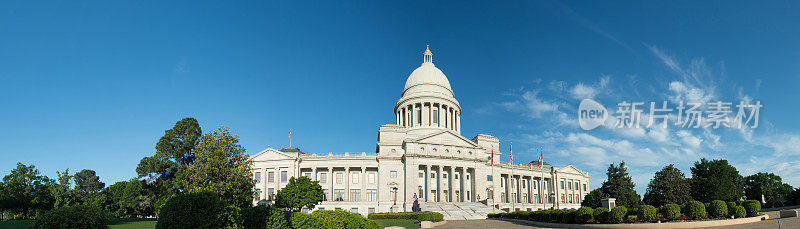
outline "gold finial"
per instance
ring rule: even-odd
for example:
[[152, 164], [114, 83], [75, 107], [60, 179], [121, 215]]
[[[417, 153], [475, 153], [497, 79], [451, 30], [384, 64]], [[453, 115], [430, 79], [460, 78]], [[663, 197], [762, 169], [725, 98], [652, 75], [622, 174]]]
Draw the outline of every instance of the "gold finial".
[[429, 45], [426, 45], [426, 52], [430, 52], [429, 47]]

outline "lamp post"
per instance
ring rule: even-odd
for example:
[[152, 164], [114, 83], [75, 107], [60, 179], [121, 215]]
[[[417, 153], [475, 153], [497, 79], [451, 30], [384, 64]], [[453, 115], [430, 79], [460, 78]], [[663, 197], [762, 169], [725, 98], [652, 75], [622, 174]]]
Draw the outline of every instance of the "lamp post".
[[397, 198], [397, 194], [398, 188], [396, 187], [392, 187], [392, 191], [394, 196], [393, 200], [394, 198], [394, 204], [396, 207]]

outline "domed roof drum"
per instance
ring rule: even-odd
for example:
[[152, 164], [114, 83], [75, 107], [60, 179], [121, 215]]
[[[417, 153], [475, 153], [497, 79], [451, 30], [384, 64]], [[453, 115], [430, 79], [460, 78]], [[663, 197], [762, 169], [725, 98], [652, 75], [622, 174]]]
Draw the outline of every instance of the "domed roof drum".
[[408, 78], [405, 85], [401, 98], [398, 102], [398, 105], [409, 99], [424, 97], [432, 97], [442, 99], [454, 103], [455, 106], [460, 106], [455, 98], [448, 79], [443, 72], [432, 63], [432, 54], [429, 48], [426, 48], [424, 55], [424, 60], [421, 66], [415, 69]]

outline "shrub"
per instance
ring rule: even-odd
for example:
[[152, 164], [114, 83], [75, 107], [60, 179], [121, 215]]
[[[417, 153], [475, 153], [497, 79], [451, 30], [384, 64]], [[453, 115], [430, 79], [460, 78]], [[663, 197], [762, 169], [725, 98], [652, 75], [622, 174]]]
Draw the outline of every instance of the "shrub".
[[[735, 202], [727, 202], [726, 205], [727, 203], [727, 208], [729, 212], [730, 213], [732, 212], [732, 208], [733, 210], [734, 206], [737, 206]], [[731, 215], [733, 214], [731, 214], [729, 214]]]
[[[357, 213], [352, 213], [344, 211], [318, 210], [310, 214], [299, 215], [296, 213], [291, 216], [292, 227], [299, 229], [345, 229], [356, 228], [377, 229], [378, 227], [376, 222], [363, 217]], [[276, 229], [281, 227], [272, 227]]]
[[71, 228], [94, 229], [106, 228], [110, 218], [110, 215], [102, 209], [97, 207], [85, 205], [76, 205], [78, 206], [64, 207], [52, 210], [43, 215], [34, 225], [33, 228]]
[[746, 217], [746, 211], [744, 207], [743, 206], [735, 205], [731, 210], [731, 214], [736, 218], [742, 218]]
[[656, 208], [650, 205], [641, 205], [639, 209], [638, 208], [639, 211], [637, 215], [638, 220], [645, 222], [647, 222], [651, 221], [657, 217], [657, 212]]
[[159, 217], [155, 227], [159, 229], [164, 228], [221, 228], [235, 225], [229, 225], [226, 215], [226, 210], [229, 210], [227, 205], [218, 197], [212, 192], [205, 191], [193, 193], [176, 195], [168, 200], [161, 209], [159, 213]]
[[566, 209], [562, 214], [562, 223], [573, 223], [577, 222], [576, 215], [576, 209]]
[[[410, 212], [388, 213], [372, 213], [368, 215], [368, 219], [414, 219], [420, 221], [434, 221], [434, 222], [443, 220], [443, 215], [437, 212], [423, 211], [421, 212]], [[518, 218], [513, 216], [513, 214], [520, 214], [517, 212], [512, 213], [503, 213], [491, 214], [486, 217], [493, 218]]]
[[761, 205], [758, 201], [754, 200], [747, 200], [742, 203], [742, 206], [745, 208], [747, 216], [757, 216], [760, 209], [761, 209]]
[[246, 229], [253, 228], [266, 228], [268, 217], [269, 216], [268, 207], [264, 205], [258, 205], [258, 206], [246, 208], [241, 209], [242, 222], [242, 226]]
[[706, 215], [705, 204], [702, 203], [698, 201], [690, 201], [686, 206], [686, 211], [683, 213], [688, 217], [694, 219], [699, 219], [705, 216]]
[[710, 207], [708, 210], [709, 215], [713, 217], [718, 217], [716, 218], [724, 217], [728, 214], [728, 210], [727, 205], [724, 201], [720, 200], [715, 200], [710, 203]]
[[576, 214], [575, 219], [577, 223], [586, 223], [592, 220], [593, 216], [593, 209], [589, 207], [581, 207], [576, 211], [575, 216]]
[[705, 209], [709, 209], [710, 207], [710, 203], [703, 203], [705, 208]]
[[639, 211], [639, 208], [629, 208], [627, 212], [627, 215], [638, 215]]
[[676, 204], [666, 204], [660, 208], [660, 212], [664, 218], [665, 218], [669, 220], [673, 220], [681, 216], [680, 206]]
[[608, 217], [609, 219], [610, 214], [609, 210], [607, 208], [599, 207], [593, 211], [593, 217], [595, 222], [604, 223], [608, 222]]
[[615, 206], [611, 211], [609, 219], [609, 222], [615, 224], [624, 222], [624, 221], [627, 217], [627, 208], [623, 206]]

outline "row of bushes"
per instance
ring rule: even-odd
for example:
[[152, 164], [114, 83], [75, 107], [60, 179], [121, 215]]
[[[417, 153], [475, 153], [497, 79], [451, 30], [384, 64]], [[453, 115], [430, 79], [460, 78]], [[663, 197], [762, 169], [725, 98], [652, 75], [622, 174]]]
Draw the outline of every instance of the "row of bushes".
[[378, 228], [377, 223], [364, 217], [360, 214], [343, 211], [317, 210], [310, 214], [295, 212], [287, 212], [272, 206], [261, 206], [240, 208], [230, 205], [226, 205], [224, 201], [220, 200], [217, 195], [211, 192], [196, 192], [198, 193], [183, 194], [173, 197], [160, 209], [156, 229], [185, 228], [279, 228], [312, 229]]
[[414, 219], [420, 221], [430, 221], [437, 222], [443, 220], [443, 214], [436, 212], [424, 211], [419, 212], [409, 212], [387, 213], [372, 213], [368, 215], [368, 219]]
[[611, 223], [613, 224], [626, 222], [628, 215], [636, 215], [636, 220], [644, 222], [650, 222], [656, 219], [660, 216], [668, 220], [674, 220], [684, 216], [687, 218], [698, 219], [708, 216], [712, 218], [720, 218], [732, 216], [736, 218], [742, 218], [748, 216], [757, 216], [760, 209], [760, 203], [754, 200], [743, 201], [740, 206], [733, 202], [725, 202], [720, 200], [716, 200], [705, 204], [698, 201], [692, 201], [682, 205], [672, 204], [668, 204], [658, 208], [648, 205], [643, 205], [639, 207], [641, 208], [629, 210], [623, 206], [617, 206], [610, 211], [601, 207], [594, 209], [587, 207], [582, 207], [578, 209], [566, 209], [542, 210], [530, 212], [524, 211], [519, 211], [508, 213], [503, 213], [489, 214], [488, 218], [502, 218], [523, 219], [542, 222], [569, 223]]

